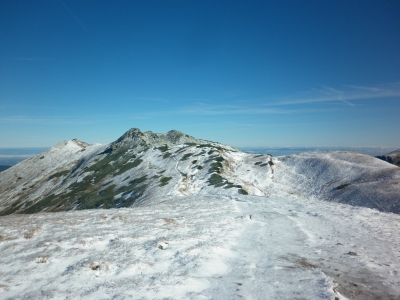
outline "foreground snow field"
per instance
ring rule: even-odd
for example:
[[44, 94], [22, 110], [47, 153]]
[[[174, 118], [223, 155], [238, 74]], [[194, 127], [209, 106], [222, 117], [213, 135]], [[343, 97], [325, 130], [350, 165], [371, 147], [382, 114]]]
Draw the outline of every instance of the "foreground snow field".
[[258, 299], [399, 299], [400, 291], [399, 269], [400, 243], [399, 235], [400, 215], [341, 204], [314, 200], [278, 193], [267, 197], [249, 196], [227, 196], [219, 195], [160, 198], [133, 208], [102, 210], [90, 210], [5, 216], [0, 218], [0, 299]]

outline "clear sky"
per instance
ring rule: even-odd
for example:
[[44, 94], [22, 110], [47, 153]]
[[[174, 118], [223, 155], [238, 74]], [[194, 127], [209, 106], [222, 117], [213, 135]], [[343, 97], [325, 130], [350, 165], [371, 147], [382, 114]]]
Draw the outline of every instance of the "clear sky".
[[143, 0], [137, 1], [71, 0], [11, 1], [1, 0], [0, 5], [0, 147], [27, 147], [50, 146], [63, 140], [75, 138], [91, 143], [109, 143], [133, 127], [160, 133], [176, 129], [199, 138], [216, 141], [234, 146], [377, 146], [400, 147], [399, 131], [400, 127], [400, 1], [339, 1], [193, 1]]

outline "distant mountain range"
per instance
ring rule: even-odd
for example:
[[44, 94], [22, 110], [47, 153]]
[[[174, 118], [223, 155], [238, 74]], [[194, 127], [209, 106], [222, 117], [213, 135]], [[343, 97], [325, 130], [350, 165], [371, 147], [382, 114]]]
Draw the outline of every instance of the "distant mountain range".
[[398, 149], [385, 155], [380, 156], [376, 156], [377, 158], [400, 167], [400, 149]]
[[94, 144], [90, 145], [78, 140], [65, 141], [0, 173], [0, 215], [6, 215], [16, 213], [35, 213], [43, 211], [59, 211], [102, 208], [114, 208], [136, 206], [156, 202], [167, 197], [219, 195], [229, 196], [242, 195], [266, 196], [283, 193], [373, 208], [387, 212], [400, 213], [400, 169], [394, 166], [370, 156], [346, 151], [302, 153], [275, 158], [270, 155], [244, 153], [232, 147], [209, 141], [197, 139], [181, 132], [173, 130], [165, 134], [145, 132], [132, 128], [114, 142], [106, 145]]

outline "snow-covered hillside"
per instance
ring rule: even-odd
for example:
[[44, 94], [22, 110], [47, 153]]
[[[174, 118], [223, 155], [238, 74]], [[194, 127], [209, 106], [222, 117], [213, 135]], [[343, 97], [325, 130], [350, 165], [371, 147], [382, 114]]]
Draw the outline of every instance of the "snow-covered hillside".
[[0, 173], [0, 214], [5, 215], [12, 213], [34, 213], [42, 211], [62, 211], [76, 209], [126, 207], [137, 206], [164, 196], [217, 195], [235, 196], [239, 194], [265, 196], [282, 192], [320, 199], [368, 207], [390, 212], [400, 213], [400, 169], [370, 156], [349, 152], [314, 152], [275, 158], [268, 155], [247, 154], [225, 145], [197, 139], [177, 131], [171, 131], [166, 134], [144, 133], [137, 129], [131, 129], [110, 145], [90, 145], [76, 140], [63, 142], [43, 153]]
[[[177, 131], [171, 131], [165, 135], [149, 132], [143, 133], [133, 128], [111, 145], [89, 145], [76, 141], [66, 141], [35, 157], [23, 162], [0, 174], [0, 212], [4, 215], [12, 213], [33, 213], [41, 211], [61, 211], [73, 209], [124, 207], [135, 205], [163, 196], [178, 196], [214, 193], [232, 194], [263, 193], [252, 186], [255, 173], [251, 172], [242, 176], [235, 175], [236, 167], [239, 171], [247, 167], [240, 162], [238, 166], [231, 164], [242, 158], [248, 159], [246, 155], [230, 147], [207, 141], [198, 140]], [[265, 156], [261, 161], [268, 166], [269, 156]], [[225, 176], [229, 176], [230, 182]]]
[[314, 197], [317, 199], [345, 203], [357, 206], [363, 206], [377, 209], [381, 211], [400, 213], [400, 168], [370, 156], [352, 152], [341, 152], [312, 152], [296, 154], [288, 156], [280, 157], [275, 166], [275, 182], [279, 184], [288, 192], [308, 197]]
[[42, 154], [24, 161], [0, 174], [0, 280], [0, 299], [300, 299], [399, 299], [400, 285], [398, 274], [400, 267], [400, 168], [369, 156], [351, 152], [316, 152], [277, 157], [245, 153], [228, 146], [197, 139], [177, 131], [160, 134], [131, 129], [113, 143], [106, 145], [92, 145], [76, 140], [62, 142]]

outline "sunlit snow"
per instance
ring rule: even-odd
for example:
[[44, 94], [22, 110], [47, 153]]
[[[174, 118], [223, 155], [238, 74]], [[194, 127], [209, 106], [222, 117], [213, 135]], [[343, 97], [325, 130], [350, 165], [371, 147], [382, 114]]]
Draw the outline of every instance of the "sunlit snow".
[[[132, 129], [111, 145], [88, 145], [78, 141], [66, 141], [0, 174], [0, 210], [10, 215], [0, 217], [0, 299], [294, 299], [397, 299], [400, 294], [400, 215], [391, 212], [399, 212], [400, 176], [399, 168], [372, 157], [351, 152], [326, 152], [299, 154], [275, 158], [270, 156], [244, 153], [227, 146], [195, 139], [177, 131], [163, 135]], [[115, 207], [128, 202], [128, 208], [77, 210], [80, 204], [78, 196], [68, 196], [73, 187], [81, 185], [91, 191], [95, 197], [108, 187], [112, 187], [111, 202]], [[43, 195], [57, 195], [40, 207], [42, 212], [34, 214], [17, 214], [45, 200]], [[107, 166], [111, 171], [105, 175], [100, 166]], [[135, 182], [145, 183], [137, 193]], [[121, 149], [111, 156], [113, 149]], [[108, 163], [100, 165], [103, 158]]]
[[400, 216], [369, 209], [293, 197], [259, 197], [251, 196], [223, 197], [214, 196], [162, 199], [154, 204], [132, 209], [91, 210], [27, 215], [12, 215], [1, 218], [0, 266], [1, 299], [43, 299], [47, 298], [86, 299], [126, 298], [147, 299], [323, 299], [344, 298], [335, 290], [338, 286], [350, 296], [354, 293], [364, 299], [372, 299], [376, 296], [400, 294], [399, 263], [399, 236]]

